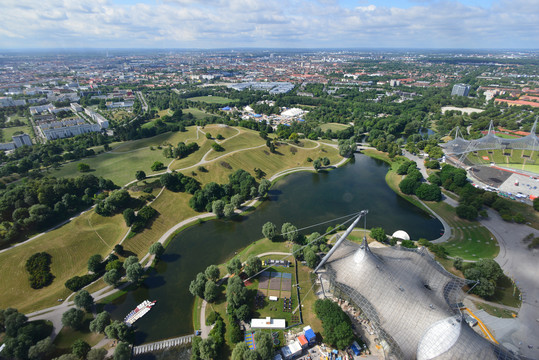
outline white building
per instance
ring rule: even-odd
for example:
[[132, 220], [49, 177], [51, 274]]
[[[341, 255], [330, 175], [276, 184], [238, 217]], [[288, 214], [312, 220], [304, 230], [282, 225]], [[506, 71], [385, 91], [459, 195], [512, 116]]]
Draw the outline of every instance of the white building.
[[252, 319], [250, 324], [251, 328], [270, 329], [285, 329], [286, 327], [286, 320], [284, 319], [273, 319], [270, 317], [265, 317], [267, 318], [259, 319]]

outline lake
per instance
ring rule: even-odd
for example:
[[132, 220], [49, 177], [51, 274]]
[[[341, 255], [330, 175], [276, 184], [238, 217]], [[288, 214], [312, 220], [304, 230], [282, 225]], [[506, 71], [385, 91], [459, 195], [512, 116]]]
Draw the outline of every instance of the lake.
[[[199, 271], [203, 271], [208, 265], [222, 263], [233, 256], [235, 252], [262, 237], [261, 231], [263, 223], [270, 221], [276, 224], [279, 230], [283, 223], [289, 222], [300, 228], [323, 222], [368, 209], [367, 228], [383, 227], [389, 235], [398, 229], [405, 230], [413, 239], [424, 238], [431, 240], [438, 238], [443, 232], [443, 226], [439, 221], [394, 193], [384, 181], [389, 166], [385, 163], [361, 154], [356, 154], [354, 160], [342, 167], [328, 172], [314, 173], [301, 172], [290, 175], [278, 181], [270, 192], [269, 200], [265, 202], [249, 215], [236, 221], [226, 220], [214, 220], [193, 226], [180, 233], [172, 240], [158, 264], [140, 288], [123, 296], [106, 307], [114, 319], [120, 320], [144, 299], [157, 300], [157, 304], [148, 315], [136, 322], [136, 344], [189, 334], [193, 332], [192, 323], [193, 298], [188, 290], [189, 284]], [[323, 233], [328, 226], [335, 226], [341, 222], [333, 222], [311, 229], [307, 233], [315, 231]]]

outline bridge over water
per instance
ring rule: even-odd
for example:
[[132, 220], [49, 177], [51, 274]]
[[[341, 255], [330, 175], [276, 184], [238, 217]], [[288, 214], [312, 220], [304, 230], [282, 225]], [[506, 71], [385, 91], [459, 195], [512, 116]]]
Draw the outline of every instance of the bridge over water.
[[194, 335], [189, 335], [176, 338], [164, 340], [156, 342], [133, 347], [133, 355], [137, 355], [153, 351], [160, 350], [168, 348], [185, 344], [191, 343]]

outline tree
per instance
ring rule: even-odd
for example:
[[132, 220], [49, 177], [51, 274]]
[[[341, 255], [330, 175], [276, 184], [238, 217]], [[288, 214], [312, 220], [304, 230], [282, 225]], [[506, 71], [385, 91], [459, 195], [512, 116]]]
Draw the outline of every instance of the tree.
[[106, 311], [104, 311], [100, 313], [90, 322], [89, 327], [90, 331], [97, 333], [102, 333], [104, 332], [106, 327], [110, 324], [111, 319], [109, 313]]
[[277, 235], [277, 227], [271, 222], [267, 222], [263, 225], [262, 229], [262, 233], [264, 236], [265, 237], [272, 241], [273, 241], [276, 239]]
[[76, 339], [72, 346], [72, 353], [80, 358], [84, 359], [87, 355], [90, 350], [91, 350], [91, 346], [83, 340], [81, 339]]
[[534, 199], [533, 202], [533, 208], [537, 211], [539, 211], [539, 197], [538, 197]]
[[246, 262], [245, 272], [249, 277], [254, 275], [259, 272], [262, 268], [262, 262], [259, 257], [258, 257], [254, 255], [250, 255]]
[[255, 340], [257, 347], [257, 351], [262, 359], [273, 359], [273, 343], [272, 338], [270, 334], [266, 332], [259, 331], [255, 333]]
[[492, 259], [481, 259], [475, 263], [475, 266], [464, 271], [464, 275], [467, 279], [479, 281], [479, 283], [473, 288], [472, 292], [482, 297], [489, 297], [495, 294], [496, 284], [499, 278], [503, 277], [503, 272], [498, 264]]
[[462, 204], [462, 205], [457, 206], [456, 210], [456, 214], [460, 217], [468, 220], [472, 220], [476, 219], [478, 215], [478, 211], [477, 210], [474, 206]]
[[64, 354], [52, 360], [81, 360], [75, 355], [70, 353], [68, 354]]
[[455, 257], [453, 262], [453, 266], [458, 270], [461, 270], [463, 265], [463, 259], [460, 257]]
[[47, 337], [39, 341], [34, 345], [29, 348], [28, 353], [28, 358], [32, 359], [33, 360], [38, 360], [42, 359], [46, 357], [54, 350], [54, 346], [50, 337]]
[[126, 269], [131, 265], [135, 263], [138, 263], [139, 261], [137, 257], [138, 256], [130, 256], [124, 261], [123, 265], [124, 269]]
[[134, 283], [138, 283], [142, 277], [144, 273], [144, 271], [139, 262], [132, 264], [126, 269], [126, 275], [129, 280]]
[[113, 357], [114, 360], [130, 360], [131, 356], [131, 350], [128, 343], [124, 342], [120, 342], [116, 347]]
[[313, 165], [314, 169], [318, 172], [320, 170], [321, 166], [321, 160], [319, 159], [317, 159], [313, 161]]
[[224, 217], [229, 218], [233, 218], [231, 217], [235, 216], [235, 209], [233, 205], [231, 204], [226, 204], [224, 207], [223, 213]]
[[135, 176], [138, 181], [141, 181], [145, 179], [146, 177], [146, 175], [144, 171], [140, 170], [138, 170], [137, 172], [136, 170]]
[[81, 326], [83, 321], [84, 313], [83, 311], [78, 309], [73, 308], [63, 313], [61, 321], [64, 326], [70, 327], [74, 329], [79, 329]]
[[224, 208], [225, 204], [223, 200], [217, 200], [212, 203], [212, 212], [219, 218], [221, 218], [224, 214]]
[[79, 290], [75, 295], [74, 299], [74, 303], [77, 308], [87, 310], [85, 311], [89, 312], [94, 304], [94, 300], [87, 290]]
[[201, 298], [204, 298], [205, 285], [207, 280], [205, 275], [201, 272], [202, 273], [198, 273], [195, 279], [191, 281], [189, 288], [190, 293], [194, 296], [197, 296]]
[[85, 173], [83, 172], [89, 172], [90, 170], [90, 166], [88, 164], [84, 163], [79, 163], [77, 167], [79, 172]]
[[155, 172], [161, 170], [165, 168], [164, 164], [162, 162], [156, 161], [151, 165], [151, 170]]
[[330, 163], [330, 162], [329, 158], [325, 157], [321, 159], [322, 163], [324, 166], [328, 166]]
[[227, 270], [229, 274], [239, 274], [240, 270], [241, 272], [242, 264], [239, 258], [235, 257], [226, 265]]
[[216, 282], [220, 277], [220, 272], [219, 268], [215, 265], [212, 264], [207, 267], [204, 273], [207, 279]]
[[401, 191], [405, 194], [409, 195], [414, 194], [416, 190], [420, 185], [420, 183], [413, 177], [409, 175], [408, 175], [399, 183], [399, 187]]
[[98, 273], [102, 268], [102, 263], [103, 259], [101, 255], [100, 254], [96, 254], [92, 256], [91, 256], [88, 261], [88, 271], [95, 273]]
[[164, 253], [165, 249], [161, 243], [159, 242], [155, 242], [157, 243], [152, 244], [149, 249], [149, 253], [156, 256], [158, 258]]
[[282, 225], [281, 231], [281, 235], [287, 240], [292, 242], [296, 242], [299, 238], [299, 234], [297, 229], [296, 226], [292, 225], [292, 224], [287, 222]]
[[217, 298], [219, 294], [219, 288], [216, 284], [215, 282], [208, 280], [205, 285], [204, 296], [205, 300], [211, 303], [215, 301]]
[[380, 227], [374, 227], [376, 228], [372, 228], [370, 234], [371, 237], [379, 242], [383, 242], [387, 240], [387, 238], [386, 233], [384, 229]]
[[[122, 245], [120, 244], [116, 244], [114, 247], [114, 252], [119, 255], [122, 255], [124, 253], [124, 249]], [[125, 215], [124, 216], [125, 218]]]
[[130, 226], [136, 221], [137, 217], [133, 208], [128, 208], [123, 211], [123, 215], [125, 222], [127, 226]]
[[215, 341], [212, 337], [208, 337], [210, 338], [204, 339], [200, 342], [198, 349], [199, 347], [200, 358], [203, 359], [212, 359], [216, 357], [217, 353], [217, 351]]
[[87, 355], [87, 360], [104, 360], [107, 353], [107, 350], [103, 348], [99, 348], [95, 349], [91, 349]]
[[259, 196], [264, 197], [266, 196], [271, 186], [271, 182], [270, 181], [266, 179], [262, 179], [258, 188], [258, 192]]
[[237, 194], [232, 196], [230, 202], [234, 207], [235, 208], [240, 208], [241, 204], [243, 203], [243, 199], [241, 195], [239, 194]]
[[422, 200], [431, 201], [441, 201], [442, 197], [440, 189], [437, 185], [433, 184], [421, 183], [415, 192], [418, 197]]
[[304, 258], [307, 264], [310, 268], [315, 268], [318, 262], [318, 257], [314, 251], [309, 248], [306, 248], [304, 252]]
[[112, 269], [108, 271], [104, 275], [103, 279], [107, 284], [115, 287], [117, 286], [121, 278], [121, 273], [116, 269]]
[[123, 322], [115, 320], [105, 328], [105, 334], [108, 338], [112, 339], [116, 339], [122, 341], [130, 341], [133, 335], [133, 331], [128, 325]]
[[246, 303], [248, 294], [248, 291], [240, 277], [235, 276], [228, 279], [228, 285], [226, 291], [226, 297], [228, 305], [227, 311], [230, 313], [234, 313], [240, 306]]
[[240, 343], [237, 343], [232, 352], [231, 356], [231, 360], [245, 360], [245, 356], [251, 351], [248, 346], [247, 343], [243, 342], [238, 342]]
[[349, 140], [341, 140], [340, 139], [338, 149], [339, 151], [339, 155], [345, 157], [351, 157], [351, 156], [355, 151], [357, 147], [355, 142], [351, 139], [347, 139]]
[[237, 320], [247, 321], [249, 320], [251, 315], [251, 311], [249, 305], [247, 304], [242, 304], [235, 312], [235, 316], [239, 319]]

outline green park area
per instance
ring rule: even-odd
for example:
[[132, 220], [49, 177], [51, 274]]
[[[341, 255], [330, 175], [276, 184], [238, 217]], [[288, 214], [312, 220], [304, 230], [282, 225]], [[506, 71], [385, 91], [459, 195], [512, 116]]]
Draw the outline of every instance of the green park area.
[[203, 102], [211, 104], [227, 104], [235, 102], [235, 100], [224, 97], [218, 96], [200, 96], [196, 97], [189, 98], [186, 100], [197, 102]]
[[29, 125], [25, 125], [23, 126], [19, 126], [3, 128], [1, 130], [4, 142], [11, 142], [12, 140], [12, 136], [16, 134], [17, 133], [25, 133], [33, 137], [33, 132], [30, 126]]
[[165, 167], [170, 163], [172, 159], [167, 159], [163, 154], [162, 147], [168, 144], [176, 145], [180, 141], [188, 142], [196, 140], [196, 131], [195, 127], [191, 127], [185, 132], [167, 133], [161, 134], [151, 138], [136, 140], [125, 142], [115, 147], [110, 151], [87, 158], [62, 165], [60, 168], [50, 170], [51, 175], [58, 177], [75, 177], [80, 175], [78, 168], [78, 163], [84, 163], [90, 165], [90, 173], [96, 176], [101, 176], [111, 180], [118, 185], [123, 185], [135, 179], [135, 171], [142, 170], [148, 175], [160, 172], [164, 170], [152, 171], [151, 167], [154, 162], [158, 161], [163, 163]]
[[[23, 244], [0, 254], [0, 273], [10, 275], [0, 277], [0, 287], [6, 291], [0, 292], [0, 308], [15, 307], [22, 312], [29, 312], [59, 304], [57, 300], [66, 298], [71, 292], [63, 285], [71, 276], [87, 274], [87, 260], [91, 255], [98, 254], [106, 257], [126, 232], [127, 228], [121, 215], [110, 217], [102, 217], [91, 210], [75, 218], [65, 225], [44, 234], [37, 239]], [[45, 252], [51, 255], [51, 272], [54, 277], [52, 284], [37, 290], [31, 288], [28, 279], [28, 273], [25, 268], [26, 261], [29, 257], [38, 252]]]
[[335, 132], [343, 130], [349, 127], [350, 125], [343, 124], [337, 123], [324, 123], [319, 125], [323, 132], [324, 131], [330, 130], [333, 132]]

